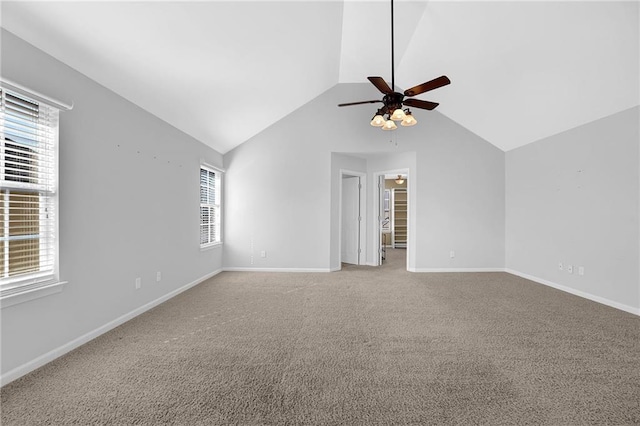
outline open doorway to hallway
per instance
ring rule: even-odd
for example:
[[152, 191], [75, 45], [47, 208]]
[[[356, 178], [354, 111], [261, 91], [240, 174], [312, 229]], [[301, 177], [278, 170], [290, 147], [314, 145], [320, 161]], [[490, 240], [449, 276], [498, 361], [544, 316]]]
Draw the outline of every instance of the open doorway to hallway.
[[374, 182], [377, 182], [377, 190], [375, 194], [378, 220], [372, 230], [376, 246], [376, 250], [379, 254], [376, 265], [382, 265], [388, 261], [392, 251], [396, 263], [399, 255], [409, 270], [408, 253], [410, 237], [410, 211], [409, 206], [410, 200], [409, 193], [410, 183], [409, 168], [380, 171], [373, 173]]
[[403, 258], [406, 264], [406, 252], [409, 232], [408, 209], [409, 198], [408, 195], [408, 171], [395, 171], [392, 173], [386, 173], [379, 178], [383, 186], [381, 211], [382, 215], [382, 220], [380, 226], [381, 252], [382, 252], [381, 263], [383, 264], [392, 258], [396, 264], [400, 258]]

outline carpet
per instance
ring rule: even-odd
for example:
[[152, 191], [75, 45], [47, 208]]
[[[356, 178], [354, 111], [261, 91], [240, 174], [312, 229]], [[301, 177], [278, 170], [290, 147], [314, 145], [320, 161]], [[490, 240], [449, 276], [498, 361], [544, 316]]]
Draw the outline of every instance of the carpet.
[[224, 272], [2, 388], [0, 393], [2, 425], [69, 424], [289, 425], [512, 424], [580, 425], [585, 424], [640, 425], [640, 318], [506, 273], [406, 273], [403, 250], [388, 250], [388, 263], [378, 268], [348, 265], [336, 273], [290, 273]]

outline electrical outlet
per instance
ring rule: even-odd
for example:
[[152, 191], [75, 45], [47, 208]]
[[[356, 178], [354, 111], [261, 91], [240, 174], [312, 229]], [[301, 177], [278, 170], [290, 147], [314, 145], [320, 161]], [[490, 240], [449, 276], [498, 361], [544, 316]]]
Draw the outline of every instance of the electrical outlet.
[[140, 279], [139, 277], [135, 279], [135, 289], [140, 289], [141, 287], [141, 277]]
[[584, 276], [584, 268], [583, 266], [579, 266], [578, 269], [578, 275], [583, 276]]
[[562, 271], [563, 271], [564, 267], [562, 262], [559, 262], [558, 267], [559, 270]]
[[573, 274], [573, 267], [572, 265], [568, 265], [567, 267], [567, 271], [569, 274]]
[[450, 258], [455, 258], [455, 251], [451, 250], [450, 253]]
[[161, 273], [162, 272], [158, 271], [156, 277], [156, 281], [159, 282], [160, 282], [162, 277], [161, 278]]
[[263, 250], [263, 251], [260, 252], [260, 254], [261, 258], [265, 258], [267, 257], [266, 253], [267, 252]]

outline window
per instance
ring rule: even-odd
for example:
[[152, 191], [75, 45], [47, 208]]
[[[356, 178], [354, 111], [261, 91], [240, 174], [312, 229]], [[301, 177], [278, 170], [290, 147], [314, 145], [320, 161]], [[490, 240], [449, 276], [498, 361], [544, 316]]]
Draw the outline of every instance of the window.
[[56, 279], [57, 225], [55, 216], [57, 203], [56, 196], [57, 163], [58, 110], [22, 95], [0, 88], [1, 107], [0, 112], [0, 295], [6, 296], [50, 284]]
[[220, 202], [221, 172], [206, 166], [201, 166], [200, 171], [200, 247], [210, 246], [221, 242], [220, 209]]

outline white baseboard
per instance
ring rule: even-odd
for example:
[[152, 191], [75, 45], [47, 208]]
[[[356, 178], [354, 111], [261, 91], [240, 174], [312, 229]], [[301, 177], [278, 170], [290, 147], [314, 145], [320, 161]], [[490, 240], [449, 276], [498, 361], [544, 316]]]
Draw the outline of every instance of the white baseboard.
[[438, 272], [436, 273], [445, 272], [503, 272], [506, 270], [503, 268], [409, 268], [408, 271], [411, 272], [423, 273], [424, 272], [431, 273]]
[[303, 273], [326, 272], [332, 272], [332, 269], [328, 268], [268, 268], [246, 267], [224, 267], [222, 271], [237, 272], [290, 272]]
[[586, 299], [606, 305], [626, 312], [640, 316], [640, 308], [637, 308], [617, 302], [569, 287], [565, 286], [537, 277], [507, 268], [505, 272], [542, 284]]
[[97, 328], [65, 344], [42, 355], [24, 364], [9, 371], [0, 377], [0, 385], [3, 386], [52, 361], [124, 323], [179, 294], [223, 271], [219, 269], [195, 280], [152, 301]]

